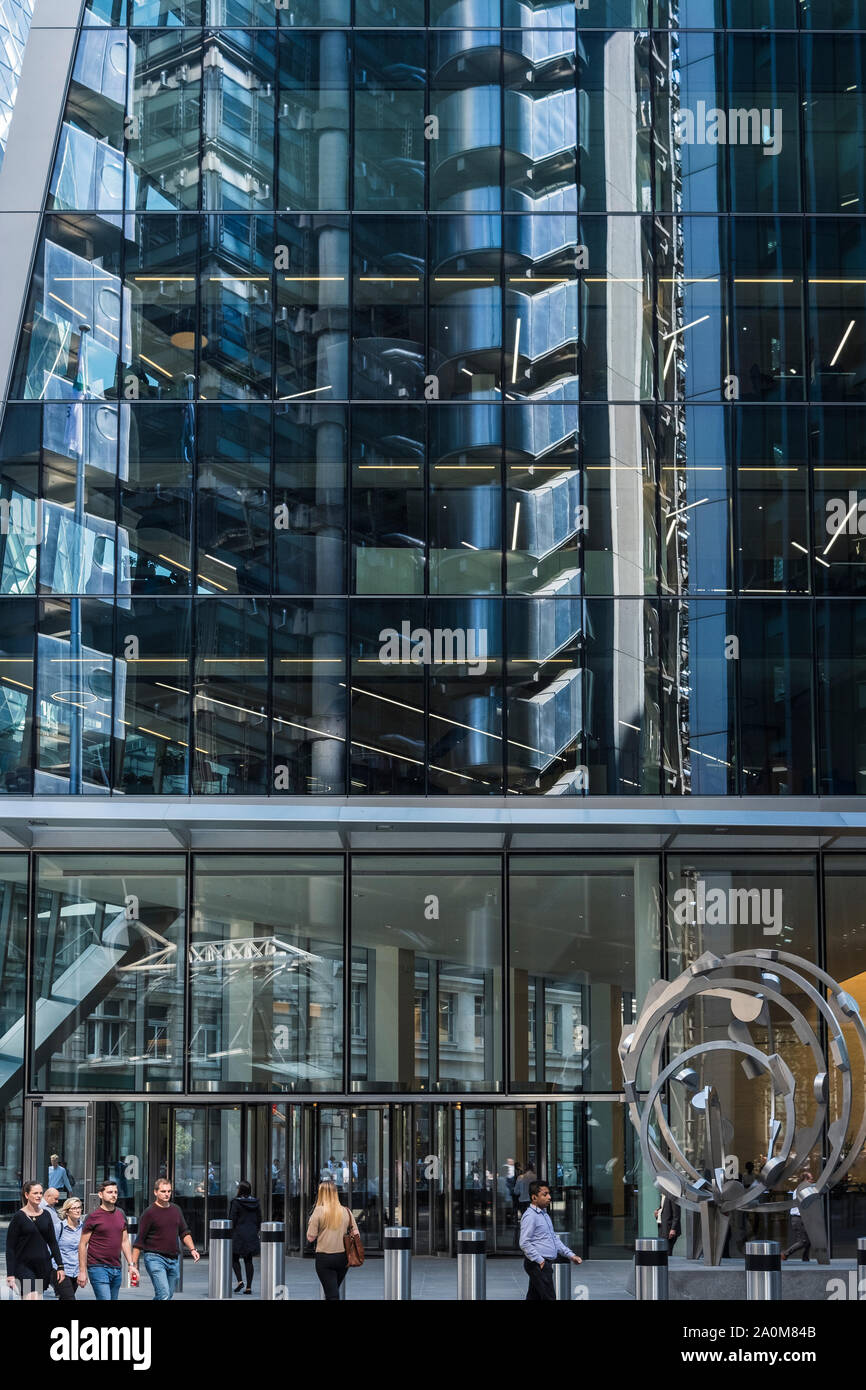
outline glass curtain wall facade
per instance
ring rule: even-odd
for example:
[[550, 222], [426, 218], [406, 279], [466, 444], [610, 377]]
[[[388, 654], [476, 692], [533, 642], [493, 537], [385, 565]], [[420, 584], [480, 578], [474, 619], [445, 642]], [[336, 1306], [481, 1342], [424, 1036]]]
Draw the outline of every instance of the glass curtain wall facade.
[[24, 49], [27, 41], [33, 10], [33, 0], [0, 0], [0, 166], [3, 160], [10, 124], [17, 94]]
[[[616, 1045], [652, 982], [711, 951], [784, 942], [863, 995], [862, 855], [802, 846], [720, 856], [705, 823], [698, 847], [610, 832], [564, 852], [543, 830], [504, 849], [507, 816], [556, 814], [577, 832], [600, 803], [674, 819], [701, 797], [727, 815], [761, 805], [769, 832], [782, 829], [785, 807], [866, 794], [866, 166], [863, 161], [866, 6], [861, 0], [584, 0], [579, 4], [482, 0], [86, 0], [47, 176], [41, 219], [0, 421], [0, 807], [80, 808], [82, 826], [97, 805], [219, 807], [226, 827], [239, 807], [327, 809], [313, 850], [175, 840], [63, 838], [0, 854], [2, 1203], [51, 1143], [82, 1171], [117, 1170], [135, 1202], [143, 1168], [171, 1173], [202, 1237], [247, 1171], [300, 1253], [304, 1206], [324, 1172], [340, 1184], [374, 1250], [389, 1219], [411, 1223], [418, 1253], [446, 1253], [460, 1224], [486, 1223], [496, 1253], [514, 1253], [522, 1171], [555, 1178], [556, 1216], [585, 1252], [626, 1255], [635, 1234], [656, 1234], [622, 1097]], [[700, 883], [772, 896], [774, 918], [718, 929], [677, 917], [677, 893]], [[759, 1159], [764, 1111], [747, 1078], [720, 1068], [715, 1081], [744, 1134], [742, 1161]], [[863, 1228], [863, 1161], [828, 1205], [837, 1253]], [[413, 813], [471, 802], [475, 841], [410, 836]], [[339, 812], [376, 805], [387, 846], [344, 838]], [[689, 1038], [714, 1038], [722, 1025], [709, 1007], [680, 1021]]]

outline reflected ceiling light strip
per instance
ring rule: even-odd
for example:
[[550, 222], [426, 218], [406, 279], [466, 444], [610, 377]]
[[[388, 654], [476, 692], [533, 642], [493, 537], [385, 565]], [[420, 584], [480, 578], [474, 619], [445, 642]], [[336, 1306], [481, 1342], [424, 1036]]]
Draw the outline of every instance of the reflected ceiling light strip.
[[172, 685], [157, 681], [153, 682], [158, 687], [172, 690], [185, 696], [189, 696], [190, 692], [182, 688], [176, 687]]
[[681, 284], [702, 283], [715, 284], [719, 282], [719, 277], [715, 276], [701, 277], [697, 276], [693, 277], [687, 276], [671, 276], [669, 277], [659, 277], [659, 283]]
[[306, 275], [304, 276], [284, 276], [284, 281], [288, 283], [303, 282], [343, 282], [346, 277], [338, 275], [328, 276]]
[[538, 283], [551, 284], [572, 283], [576, 283], [576, 277], [552, 277], [530, 276], [524, 276], [520, 277], [508, 277], [508, 282], [514, 284], [529, 284]]
[[233, 274], [231, 275], [213, 275], [209, 277], [210, 281], [222, 283], [227, 282], [259, 282], [270, 283], [271, 276], [258, 276]]
[[265, 664], [265, 658], [243, 657], [239, 658], [217, 657], [211, 658], [199, 658], [205, 664]]
[[480, 549], [479, 548], [464, 540], [460, 542], [461, 546], [462, 546], [476, 552]]
[[676, 341], [672, 341], [663, 365], [663, 375], [662, 377], [663, 383], [666, 378], [668, 371], [676, 349]]
[[726, 767], [730, 767], [731, 763], [721, 759], [717, 758], [691, 746], [692, 745], [687, 745], [687, 750], [692, 753]]
[[139, 352], [139, 358], [172, 381], [174, 375], [162, 367], [143, 353]]
[[144, 726], [137, 726], [137, 731], [143, 732], [150, 735], [155, 736], [168, 742], [172, 742], [174, 741], [171, 737], [158, 732]]
[[843, 201], [840, 205], [842, 207], [849, 206], [854, 204], [860, 201], [859, 196], [854, 197]]
[[513, 354], [512, 374], [511, 377], [512, 384], [516, 384], [519, 361], [519, 348], [521, 328], [521, 320], [518, 316], [515, 323], [515, 332]]
[[843, 349], [845, 344], [855, 325], [855, 320], [852, 319], [849, 323], [832, 359], [829, 366], [834, 367]]
[[631, 729], [637, 732], [642, 732], [640, 727], [626, 721], [619, 719], [618, 724]]
[[255, 718], [265, 718], [261, 711], [254, 710], [221, 700], [196, 692], [196, 699], [245, 713]]
[[400, 470], [416, 470], [422, 465], [416, 464], [396, 464], [366, 465], [360, 464], [356, 466], [359, 471], [369, 471], [373, 470], [377, 471]]
[[312, 664], [316, 663], [323, 664], [344, 664], [344, 659], [340, 657], [327, 658], [305, 657], [299, 657], [297, 658], [279, 658], [279, 664]]
[[279, 401], [287, 401], [333, 389], [333, 385], [329, 385], [315, 388], [292, 394], [280, 397]]
[[32, 690], [34, 687], [10, 677], [3, 675], [2, 680], [28, 690]]
[[858, 507], [858, 499], [856, 499], [828, 543], [823, 552], [824, 557], [828, 553], [834, 543], [843, 532], [847, 523]]
[[645, 281], [643, 276], [635, 277], [619, 277], [613, 276], [607, 277], [604, 276], [600, 277], [586, 277], [586, 284], [622, 283], [641, 284]]
[[831, 568], [830, 564], [820, 557], [816, 555], [814, 558], [816, 562], [827, 568]]
[[223, 592], [229, 593], [228, 586], [222, 584], [210, 577], [200, 572], [198, 572], [196, 577], [204, 583], [216, 588]]
[[434, 465], [434, 471], [491, 471], [497, 469], [499, 465], [487, 464], [467, 464], [444, 465], [440, 464]]
[[662, 472], [671, 471], [676, 472], [680, 471], [685, 472], [708, 471], [724, 471], [724, 466], [720, 465], [662, 465]]
[[221, 566], [229, 569], [235, 572], [236, 570], [236, 566], [222, 560], [206, 552], [205, 553], [205, 557], [217, 564]]
[[358, 276], [359, 282], [378, 283], [419, 283], [420, 277], [414, 276]]
[[515, 511], [512, 534], [511, 550], [515, 551], [517, 547], [518, 526], [520, 514], [521, 504], [518, 500], [515, 507]]
[[196, 277], [191, 275], [187, 276], [179, 275], [175, 276], [169, 275], [136, 275], [134, 278], [136, 282], [145, 283], [180, 283], [195, 282]]
[[710, 314], [705, 315], [678, 328], [662, 335], [662, 340], [666, 341], [683, 333], [692, 327], [710, 319]]
[[795, 278], [771, 277], [734, 277], [734, 284], [791, 284], [795, 283]]
[[797, 549], [801, 552], [808, 555], [809, 553], [808, 549], [804, 546], [796, 541], [792, 540], [791, 545]]
[[191, 568], [172, 558], [162, 553], [158, 553], [157, 558], [161, 559], [167, 562], [167, 563], [188, 573], [191, 573]]
[[458, 276], [452, 277], [434, 276], [434, 283], [495, 283], [495, 277], [491, 276]]
[[849, 284], [858, 285], [862, 285], [866, 284], [866, 278], [851, 278], [847, 277], [839, 278], [824, 278], [810, 277], [809, 284], [832, 285], [845, 285]]
[[802, 466], [781, 466], [769, 465], [751, 466], [746, 466], [738, 465], [737, 469], [737, 473], [766, 472], [776, 473], [799, 472]]

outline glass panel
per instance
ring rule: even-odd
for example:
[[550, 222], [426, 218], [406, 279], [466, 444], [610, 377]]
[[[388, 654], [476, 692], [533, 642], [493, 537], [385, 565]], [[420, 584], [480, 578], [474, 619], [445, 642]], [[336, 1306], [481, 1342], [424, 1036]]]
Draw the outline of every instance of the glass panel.
[[113, 786], [128, 795], [167, 794], [187, 795], [189, 778], [191, 605], [165, 599], [149, 600], [137, 599], [118, 611], [119, 624], [116, 636]]
[[134, 200], [134, 186], [131, 178], [125, 191], [127, 179], [123, 157], [124, 125], [127, 91], [127, 35], [111, 30], [83, 30], [79, 42], [54, 164], [47, 205], [56, 209], [89, 209], [122, 212], [125, 194]]
[[192, 986], [191, 1079], [195, 1091], [318, 1091], [340, 1089], [342, 1073], [342, 867], [337, 857], [198, 856], [195, 865], [191, 954]]
[[866, 400], [866, 233], [859, 218], [827, 219], [807, 223], [809, 282], [809, 330], [812, 353], [810, 387], [813, 400]]
[[504, 417], [505, 430], [507, 499], [506, 506], [506, 558], [509, 593], [530, 593], [538, 597], [577, 595], [580, 584], [580, 537], [588, 528], [582, 503], [578, 456], [578, 405], [553, 401], [543, 404], [506, 405]]
[[[826, 33], [802, 38], [804, 158], [807, 209], [819, 212], [850, 214], [866, 211], [866, 176], [861, 152], [866, 134], [862, 85], [865, 35]], [[802, 22], [809, 28], [860, 28], [866, 21], [866, 12], [859, 0], [818, 0], [804, 9]], [[851, 22], [855, 11], [862, 10], [858, 22]]]
[[661, 725], [659, 695], [659, 639], [657, 606], [648, 602], [622, 599], [615, 601], [592, 599], [586, 601], [586, 674], [584, 723], [590, 791], [600, 794], [633, 796], [642, 791], [658, 793], [661, 755]]
[[326, 404], [348, 398], [349, 327], [349, 219], [332, 217], [278, 218], [276, 228], [276, 394], [280, 400], [291, 401], [302, 398], [311, 404], [319, 400]]
[[[494, 1180], [494, 1247], [497, 1253], [517, 1252], [519, 1248], [520, 1224], [520, 1196], [529, 1189], [526, 1180], [518, 1187], [522, 1175], [535, 1170], [538, 1163], [538, 1108], [533, 1105], [518, 1107], [497, 1107], [494, 1111], [495, 1149], [487, 1158]], [[556, 1229], [560, 1229], [553, 1210], [551, 1210]]]
[[587, 1107], [586, 1121], [589, 1153], [587, 1165], [588, 1179], [589, 1239], [587, 1252], [590, 1259], [628, 1259], [638, 1230], [637, 1220], [640, 1185], [640, 1157], [639, 1142], [625, 1105], [595, 1102]]
[[[348, 207], [349, 145], [349, 54], [345, 34], [283, 33], [280, 38], [279, 53], [278, 131], [279, 139], [279, 208], [291, 210], [339, 209]], [[316, 6], [326, 13], [336, 8], [333, 0], [328, 6]]]
[[738, 555], [741, 591], [768, 592], [784, 589], [795, 593], [809, 590], [808, 521], [808, 480], [806, 458], [805, 415], [803, 411], [768, 408], [758, 412], [740, 408], [734, 411], [737, 442], [737, 501], [739, 530]]
[[[649, 37], [646, 33], [619, 32], [593, 33], [584, 30], [580, 38], [582, 62], [578, 65], [579, 185], [581, 207], [589, 211], [642, 213], [652, 210], [651, 138], [652, 134], [651, 95], [652, 82]], [[594, 275], [599, 273], [600, 261], [590, 259]], [[590, 21], [593, 25], [601, 21], [593, 10]]]
[[503, 755], [502, 708], [502, 603], [494, 600], [453, 600], [432, 600], [429, 605], [428, 626], [422, 636], [421, 660], [429, 666], [429, 790], [458, 795], [476, 791], [491, 795], [501, 792]]
[[[501, 207], [502, 128], [501, 57], [499, 33], [463, 31], [431, 35], [431, 79], [430, 108], [438, 125], [434, 125], [430, 142], [430, 208], [445, 211], [462, 209], [488, 211]], [[505, 96], [505, 108], [509, 110], [509, 97]]]
[[[36, 1132], [36, 1167], [32, 1177], [46, 1188], [52, 1184], [49, 1179], [49, 1169], [62, 1168], [69, 1182], [56, 1188], [59, 1194], [58, 1208], [68, 1196], [74, 1196], [83, 1202], [85, 1213], [89, 1208], [93, 1175], [87, 1170], [87, 1131], [88, 1105], [42, 1105], [35, 1106]], [[115, 1177], [114, 1164], [100, 1171], [100, 1177]]]
[[[698, 21], [690, 33], [694, 4], [689, 4], [685, 17], [680, 4], [678, 16], [685, 32], [653, 35], [666, 69], [664, 85], [655, 94], [656, 173], [656, 205], [659, 211], [672, 212], [679, 206], [686, 212], [723, 212], [727, 209], [728, 189], [725, 143], [707, 140], [707, 112], [716, 113], [724, 109], [724, 46], [722, 36], [702, 31], [704, 21]], [[711, 15], [706, 27], [714, 27]]]
[[617, 595], [635, 595], [657, 592], [658, 533], [656, 519], [656, 449], [653, 410], [634, 406], [605, 406], [587, 405], [582, 414], [584, 509], [574, 508], [573, 521], [582, 535], [586, 593]]
[[729, 638], [736, 631], [734, 602], [705, 599], [663, 601], [661, 606], [664, 649], [662, 685], [665, 708], [664, 757], [665, 791], [672, 794], [714, 795], [737, 794], [739, 769], [736, 716], [736, 661], [727, 658], [732, 649]]
[[506, 606], [508, 699], [507, 791], [539, 795], [580, 795], [588, 792], [589, 782], [585, 761], [584, 704], [583, 608], [579, 599], [537, 597], [530, 600], [510, 600]]
[[107, 794], [111, 777], [112, 701], [115, 675], [112, 653], [114, 649], [114, 609], [109, 601], [75, 599], [68, 601], [55, 600], [42, 604], [37, 642], [38, 672], [36, 696], [38, 703], [37, 767], [34, 790], [38, 794]]
[[382, 795], [423, 792], [426, 783], [424, 698], [425, 684], [424, 667], [411, 661], [411, 633], [422, 626], [424, 619], [424, 602], [408, 600], [371, 602], [355, 601], [351, 608], [351, 728], [352, 732], [350, 790]]
[[[94, 1107], [94, 1175], [98, 1181], [105, 1177], [114, 1178], [118, 1187], [118, 1206], [128, 1216], [139, 1215], [153, 1200], [153, 1183], [148, 1167], [148, 1139], [151, 1108], [148, 1104], [132, 1102], [97, 1103]], [[83, 1167], [73, 1171], [76, 1177]]]
[[212, 215], [202, 222], [201, 323], [198, 345], [201, 361], [199, 390], [203, 399], [253, 399], [272, 395], [274, 226], [272, 217]]
[[810, 415], [810, 431], [814, 508], [814, 582], [816, 592], [827, 594], [859, 594], [866, 591], [866, 502], [860, 495], [866, 486], [866, 411], [858, 407], [814, 409]]
[[156, 409], [148, 405], [121, 407], [121, 436], [125, 445], [120, 464], [120, 515], [117, 593], [141, 595], [188, 595], [191, 585], [192, 472], [196, 439], [195, 406], [191, 400], [185, 405], [169, 405]]
[[0, 794], [32, 795], [32, 738], [36, 605], [32, 600], [0, 599]]
[[[510, 968], [512, 1023], [512, 1088], [542, 1092], [587, 1090], [618, 1091], [622, 1085], [616, 1052], [623, 1028], [637, 1017], [637, 1002], [658, 974], [660, 932], [654, 887], [657, 860], [539, 855], [510, 858]], [[539, 924], [538, 904], [544, 902], [544, 925]]]
[[[203, 70], [202, 208], [209, 210], [223, 209], [227, 212], [252, 211], [274, 206], [276, 34], [222, 28], [218, 33], [205, 34], [202, 54]], [[225, 14], [222, 21], [231, 22]]]
[[727, 122], [724, 132], [729, 150], [731, 210], [738, 212], [799, 212], [801, 205], [798, 95], [798, 40], [793, 36], [739, 36], [728, 37]]
[[[42, 486], [44, 501], [39, 571], [41, 593], [111, 595], [115, 586], [115, 499], [116, 451], [119, 423], [117, 406], [93, 403], [83, 406], [45, 405], [44, 410], [44, 436]], [[57, 443], [73, 410], [80, 420], [80, 438], [58, 448]]]
[[418, 218], [389, 219], [358, 217], [353, 220], [353, 325], [352, 329], [353, 399], [418, 398], [423, 394], [425, 373], [425, 224]]
[[[827, 856], [824, 862], [825, 917], [827, 937], [826, 970], [858, 1004], [862, 1016], [866, 1008], [866, 930], [864, 926], [862, 906], [866, 884], [866, 867], [861, 856]], [[833, 1256], [853, 1258], [859, 1233], [866, 1215], [866, 1154], [861, 1153], [843, 1182], [831, 1188], [829, 1207]], [[843, 1030], [851, 1062], [853, 1096], [863, 1098], [865, 1084], [863, 1053], [852, 1024], [844, 1023]], [[831, 1109], [837, 1114], [840, 1101], [840, 1077], [837, 1068], [831, 1070]], [[859, 1113], [855, 1098], [854, 1113]]]
[[641, 218], [584, 218], [581, 224], [581, 240], [586, 249], [588, 271], [583, 278], [583, 299], [581, 309], [581, 329], [583, 348], [582, 398], [592, 400], [632, 400], [651, 398], [654, 390], [653, 315], [650, 286], [652, 270], [651, 229]]
[[736, 379], [737, 398], [744, 400], [803, 400], [805, 383], [803, 330], [802, 237], [800, 225], [792, 220], [736, 218], [730, 221], [730, 250], [733, 281], [731, 292], [731, 371]]
[[499, 1090], [502, 1085], [499, 1070], [501, 1024], [500, 903], [499, 860], [487, 857], [441, 858], [414, 856], [354, 860], [352, 923], [352, 1085], [354, 1090], [407, 1091]]
[[174, 1111], [174, 1150], [172, 1167], [174, 1182], [174, 1198], [183, 1211], [197, 1247], [201, 1249], [206, 1245], [209, 1231], [206, 1214], [207, 1192], [207, 1109], [185, 1106]]
[[658, 224], [656, 240], [659, 269], [657, 284], [657, 346], [660, 378], [659, 393], [662, 398], [710, 401], [722, 399], [726, 375], [730, 374], [728, 315], [725, 276], [727, 225], [723, 220], [704, 217], [666, 220]]
[[36, 590], [37, 550], [42, 541], [45, 509], [40, 509], [40, 486], [39, 469], [42, 441], [42, 408], [37, 402], [26, 405], [7, 405], [0, 435], [0, 593], [7, 595], [33, 594]]
[[413, 211], [424, 209], [425, 161], [426, 68], [425, 35], [396, 33], [361, 34], [355, 38], [354, 69], [354, 208], [359, 211]]
[[658, 418], [661, 518], [663, 554], [663, 587], [671, 593], [724, 593], [733, 590], [733, 513], [730, 460], [733, 450], [733, 416], [730, 409], [705, 405], [693, 407], [661, 407]]
[[174, 1090], [181, 1089], [184, 1000], [184, 859], [179, 856], [63, 856], [38, 858], [32, 1014], [36, 1021], [32, 1060], [37, 1089], [67, 1092]]
[[271, 467], [271, 413], [266, 407], [226, 405], [202, 407], [199, 411], [197, 489], [197, 537], [196, 586], [199, 593], [266, 593], [271, 587], [271, 539], [274, 534], [270, 493]]
[[579, 1103], [561, 1102], [547, 1106], [547, 1171], [552, 1186], [551, 1216], [556, 1230], [561, 1232], [564, 1243], [577, 1253], [583, 1253], [586, 1238], [585, 1183], [585, 1107]]
[[26, 1003], [26, 943], [28, 865], [26, 856], [5, 854], [0, 859], [0, 1036], [4, 1040], [0, 1060], [0, 1210], [5, 1216], [20, 1207], [20, 1184], [22, 1180], [22, 1095], [24, 1083], [24, 1038]]
[[309, 600], [287, 605], [275, 600], [272, 606], [273, 690], [272, 703], [273, 739], [273, 789], [298, 794], [336, 795], [345, 792], [346, 764], [346, 601]]
[[307, 404], [277, 406], [274, 417], [274, 592], [281, 594], [338, 594], [346, 592], [347, 466], [348, 413], [345, 407]]
[[199, 233], [198, 217], [161, 215], [126, 218], [125, 279], [130, 316], [131, 352], [124, 362], [124, 396], [128, 399], [164, 400], [168, 399], [193, 400], [195, 396], [197, 297], [197, 268]]
[[814, 793], [814, 770], [812, 696], [812, 647], [809, 604], [755, 599], [741, 601], [738, 606], [741, 732], [744, 794], [809, 795]]
[[194, 738], [193, 793], [208, 794], [261, 794], [268, 785], [267, 761], [269, 746], [268, 691], [268, 614], [256, 600], [229, 600], [205, 599], [196, 604], [196, 672], [194, 702]]
[[[432, 220], [430, 236], [430, 278], [428, 292], [429, 369], [435, 376], [437, 400], [498, 400], [502, 376], [502, 304], [500, 286], [500, 257], [501, 225], [499, 217], [478, 217], [468, 218], [440, 217]], [[529, 321], [529, 336], [524, 338], [521, 354], [531, 354], [539, 332], [532, 333]], [[518, 371], [513, 369], [511, 375], [517, 377]]]
[[[203, 49], [201, 30], [192, 29], [155, 30], [130, 30], [130, 55], [132, 136], [126, 148], [130, 177], [135, 183], [135, 207], [141, 211], [195, 210], [198, 206], [201, 180], [200, 140], [201, 128]], [[154, 21], [152, 14], [139, 19], [143, 6], [134, 8], [132, 20], [146, 24]], [[150, 7], [157, 10], [157, 0]]]
[[354, 591], [359, 594], [415, 594], [424, 592], [425, 540], [425, 468], [426, 421], [420, 406], [352, 410], [352, 518]]
[[821, 794], [852, 795], [866, 793], [866, 631], [862, 603], [855, 600], [834, 599], [816, 603], [816, 627], [820, 787]]

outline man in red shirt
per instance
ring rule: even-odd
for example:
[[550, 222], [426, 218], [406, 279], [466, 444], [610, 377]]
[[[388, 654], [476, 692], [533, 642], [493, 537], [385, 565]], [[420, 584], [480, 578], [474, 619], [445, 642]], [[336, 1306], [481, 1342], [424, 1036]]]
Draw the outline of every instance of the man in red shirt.
[[[97, 1300], [117, 1300], [122, 1280], [121, 1251], [132, 1268], [133, 1259], [125, 1215], [117, 1209], [118, 1189], [115, 1180], [105, 1179], [99, 1187], [100, 1206], [88, 1214], [84, 1221], [79, 1249], [79, 1265], [78, 1286], [85, 1288], [89, 1277]], [[133, 1286], [137, 1285], [139, 1275], [133, 1267], [131, 1278]]]
[[171, 1301], [177, 1285], [179, 1274], [178, 1238], [189, 1249], [196, 1263], [200, 1257], [181, 1210], [172, 1203], [172, 1183], [166, 1178], [159, 1178], [154, 1186], [155, 1202], [142, 1213], [136, 1245], [132, 1256], [137, 1270], [140, 1255], [154, 1287], [154, 1301]]

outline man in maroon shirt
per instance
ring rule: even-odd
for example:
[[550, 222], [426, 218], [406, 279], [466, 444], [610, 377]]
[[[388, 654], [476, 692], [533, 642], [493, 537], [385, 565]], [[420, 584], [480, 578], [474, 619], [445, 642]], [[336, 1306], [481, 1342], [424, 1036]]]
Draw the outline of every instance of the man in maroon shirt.
[[[100, 1206], [88, 1214], [84, 1221], [79, 1249], [79, 1268], [78, 1283], [81, 1288], [85, 1287], [89, 1276], [97, 1300], [117, 1300], [122, 1280], [121, 1252], [132, 1266], [132, 1254], [125, 1215], [117, 1209], [118, 1187], [114, 1180], [106, 1179], [99, 1186]], [[138, 1273], [133, 1270], [132, 1281], [134, 1287], [138, 1281]]]
[[155, 1202], [142, 1213], [136, 1246], [132, 1254], [136, 1270], [140, 1255], [154, 1288], [154, 1301], [171, 1301], [177, 1284], [179, 1275], [178, 1238], [190, 1251], [196, 1263], [200, 1257], [181, 1211], [177, 1206], [172, 1204], [172, 1183], [166, 1178], [159, 1178], [154, 1186]]

